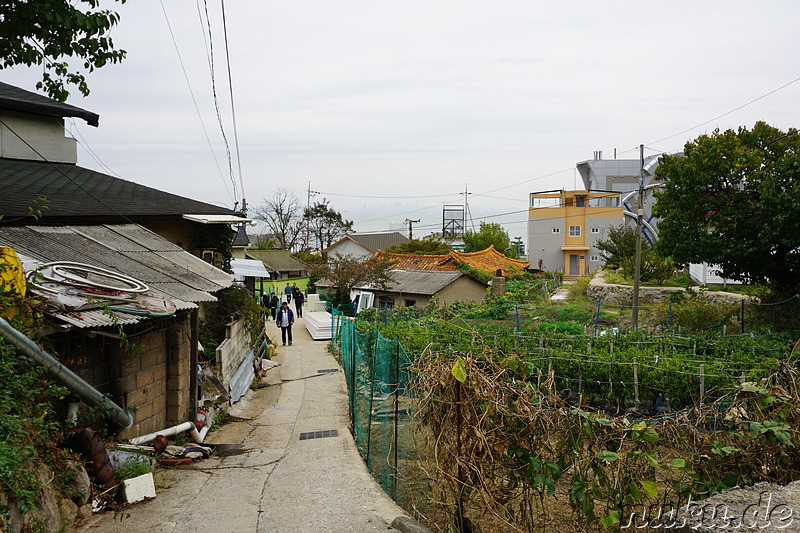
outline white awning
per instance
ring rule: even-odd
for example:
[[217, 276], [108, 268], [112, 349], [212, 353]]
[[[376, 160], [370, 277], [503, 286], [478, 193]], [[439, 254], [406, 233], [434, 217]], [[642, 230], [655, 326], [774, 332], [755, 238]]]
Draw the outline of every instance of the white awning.
[[250, 219], [233, 215], [189, 214], [184, 214], [183, 218], [188, 220], [205, 224], [249, 224], [254, 222], [253, 219]]
[[238, 281], [248, 277], [253, 278], [270, 278], [270, 273], [265, 268], [261, 261], [248, 259], [231, 259], [231, 266]]

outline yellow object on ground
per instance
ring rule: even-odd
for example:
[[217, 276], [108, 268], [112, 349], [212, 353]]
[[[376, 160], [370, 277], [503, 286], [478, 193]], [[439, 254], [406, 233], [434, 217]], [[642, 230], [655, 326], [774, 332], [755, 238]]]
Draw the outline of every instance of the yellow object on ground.
[[12, 292], [19, 296], [24, 297], [26, 293], [26, 280], [24, 271], [21, 262], [14, 249], [10, 247], [0, 247], [0, 292]]

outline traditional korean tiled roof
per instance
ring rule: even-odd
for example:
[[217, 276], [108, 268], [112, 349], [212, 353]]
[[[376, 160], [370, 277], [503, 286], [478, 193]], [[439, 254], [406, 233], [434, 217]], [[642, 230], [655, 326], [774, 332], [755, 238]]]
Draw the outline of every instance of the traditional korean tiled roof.
[[457, 265], [450, 255], [426, 255], [404, 254], [392, 254], [378, 250], [375, 255], [376, 258], [387, 257], [393, 261], [393, 268], [397, 269], [410, 270], [445, 271], [453, 271], [457, 270]]
[[466, 264], [474, 268], [494, 274], [497, 270], [501, 270], [504, 275], [514, 271], [522, 271], [531, 264], [527, 261], [511, 259], [497, 251], [494, 247], [490, 247], [478, 252], [465, 253], [453, 251], [446, 255], [391, 254], [383, 252], [377, 252], [375, 257], [388, 257], [394, 261], [393, 268], [397, 269], [412, 270], [447, 271], [457, 270], [459, 264]]
[[491, 246], [490, 247], [478, 252], [464, 253], [454, 251], [450, 254], [454, 259], [460, 263], [465, 263], [475, 268], [493, 273], [498, 270], [502, 270], [504, 275], [512, 271], [520, 271], [530, 266], [530, 262], [521, 260], [512, 259], [504, 255]]

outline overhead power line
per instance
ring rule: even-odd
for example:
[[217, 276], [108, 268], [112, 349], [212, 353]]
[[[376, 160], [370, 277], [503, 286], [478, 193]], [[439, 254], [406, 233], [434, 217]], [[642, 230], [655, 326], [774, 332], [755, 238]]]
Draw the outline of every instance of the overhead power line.
[[165, 19], [186, 83], [203, 131], [216, 166], [218, 170], [220, 177], [228, 195], [233, 203], [236, 203], [235, 192], [234, 186], [234, 194], [232, 194], [224, 178], [219, 162], [217, 158], [201, 113], [193, 90], [181, 55], [179, 47], [166, 10], [162, 0], [159, 0]]

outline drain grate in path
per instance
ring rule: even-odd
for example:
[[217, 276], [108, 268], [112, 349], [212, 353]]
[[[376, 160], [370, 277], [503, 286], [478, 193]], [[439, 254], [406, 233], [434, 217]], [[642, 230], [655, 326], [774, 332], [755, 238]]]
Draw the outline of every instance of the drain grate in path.
[[324, 430], [322, 431], [304, 432], [299, 435], [299, 440], [308, 440], [321, 438], [334, 437], [338, 437], [338, 430]]
[[331, 368], [329, 369], [321, 369], [317, 370], [318, 375], [319, 374], [332, 373], [338, 372], [340, 370], [337, 368]]

